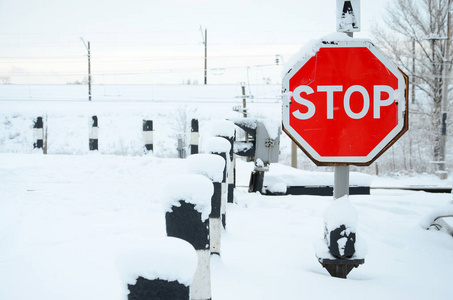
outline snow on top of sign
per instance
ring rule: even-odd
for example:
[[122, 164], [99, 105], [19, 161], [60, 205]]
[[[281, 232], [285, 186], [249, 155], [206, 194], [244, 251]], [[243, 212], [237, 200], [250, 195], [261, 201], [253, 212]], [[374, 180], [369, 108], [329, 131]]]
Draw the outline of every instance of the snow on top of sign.
[[242, 125], [249, 128], [254, 129], [256, 129], [256, 119], [250, 118], [236, 118], [232, 119], [228, 119], [238, 125]]
[[271, 119], [260, 119], [260, 120], [263, 124], [264, 125], [269, 136], [269, 138], [274, 140], [278, 138], [281, 131], [281, 120]]
[[246, 118], [242, 118], [240, 119], [229, 119], [233, 122], [240, 127], [242, 126], [245, 127], [252, 129], [256, 129], [257, 127], [257, 122], [262, 122], [265, 127], [268, 134], [269, 134], [269, 138], [274, 139], [278, 138], [279, 135], [281, 130], [281, 120], [279, 119], [258, 119]]
[[234, 151], [235, 153], [240, 152], [246, 151], [252, 149], [254, 145], [252, 142], [241, 142], [239, 143], [234, 143]]
[[168, 179], [167, 187], [163, 190], [168, 191], [163, 198], [163, 205], [166, 212], [172, 212], [172, 206], [179, 207], [181, 200], [195, 205], [195, 209], [202, 214], [202, 220], [205, 221], [211, 212], [211, 198], [213, 194], [213, 185], [211, 181], [203, 175], [193, 174], [186, 174], [182, 175], [178, 175]]
[[320, 47], [325, 44], [335, 44], [339, 42], [361, 41], [365, 41], [372, 42], [368, 39], [361, 39], [353, 38], [349, 36], [345, 33], [339, 32], [335, 32], [330, 34], [329, 34], [318, 39], [313, 39], [308, 42], [294, 55], [288, 60], [284, 67], [282, 71], [282, 77], [284, 77], [294, 66], [297, 62], [302, 61], [310, 57], [314, 56]]
[[150, 246], [146, 248], [139, 244], [135, 245], [132, 243], [123, 247], [126, 248], [118, 255], [117, 266], [122, 281], [128, 284], [135, 284], [138, 277], [140, 276], [149, 280], [160, 279], [170, 281], [176, 281], [188, 287], [192, 282], [197, 265], [198, 258], [195, 250], [192, 245], [182, 239], [170, 237], [154, 238], [148, 242]]

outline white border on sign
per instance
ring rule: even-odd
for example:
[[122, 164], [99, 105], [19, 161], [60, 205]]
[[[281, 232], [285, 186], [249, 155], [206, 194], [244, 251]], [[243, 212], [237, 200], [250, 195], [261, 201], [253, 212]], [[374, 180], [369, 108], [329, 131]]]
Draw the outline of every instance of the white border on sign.
[[352, 40], [348, 41], [339, 41], [332, 44], [320, 44], [314, 52], [315, 54], [322, 48], [367, 47], [398, 80], [398, 92], [397, 96], [398, 102], [398, 125], [366, 156], [340, 156], [328, 157], [319, 155], [289, 124], [289, 106], [291, 101], [291, 97], [289, 89], [289, 81], [308, 61], [313, 56], [306, 57], [302, 60], [297, 62], [294, 66], [283, 78], [283, 95], [282, 120], [284, 128], [314, 160], [324, 163], [328, 163], [365, 164], [370, 162], [398, 135], [403, 129], [405, 121], [405, 113], [406, 109], [405, 104], [405, 92], [406, 86], [404, 77], [393, 62], [380, 50], [369, 41], [363, 40]]

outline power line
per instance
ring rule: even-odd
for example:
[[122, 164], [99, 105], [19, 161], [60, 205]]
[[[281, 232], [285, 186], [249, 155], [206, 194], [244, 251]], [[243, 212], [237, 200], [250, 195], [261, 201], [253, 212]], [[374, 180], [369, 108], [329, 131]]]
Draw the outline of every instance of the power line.
[[[160, 73], [168, 73], [191, 72], [195, 72], [199, 71], [199, 68], [192, 67], [188, 68], [170, 68], [150, 70], [132, 70], [120, 71], [102, 72], [92, 73], [91, 76], [114, 75], [148, 75]], [[37, 72], [9, 73], [0, 72], [0, 74], [12, 76], [17, 77], [37, 77], [44, 76], [48, 77], [55, 76], [67, 76], [86, 75], [86, 72], [76, 71], [78, 72]], [[225, 67], [219, 67], [207, 69], [212, 72], [217, 69], [230, 70], [235, 70], [251, 68], [257, 69], [264, 68], [281, 68], [273, 64], [266, 65], [239, 66]]]

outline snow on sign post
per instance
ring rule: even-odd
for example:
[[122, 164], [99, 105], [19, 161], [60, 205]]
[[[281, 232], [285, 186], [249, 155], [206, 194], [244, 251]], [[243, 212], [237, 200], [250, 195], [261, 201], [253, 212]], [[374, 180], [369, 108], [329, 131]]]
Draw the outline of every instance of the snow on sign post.
[[386, 150], [408, 129], [407, 94], [408, 78], [377, 48], [368, 40], [353, 39], [339, 33], [310, 44], [302, 50], [296, 62], [283, 78], [283, 129], [317, 166], [353, 165], [368, 166]]

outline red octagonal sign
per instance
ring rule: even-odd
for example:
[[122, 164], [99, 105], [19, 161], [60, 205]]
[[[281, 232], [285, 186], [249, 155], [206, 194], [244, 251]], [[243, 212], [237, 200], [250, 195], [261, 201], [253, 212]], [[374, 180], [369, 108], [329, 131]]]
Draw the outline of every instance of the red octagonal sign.
[[369, 165], [395, 142], [408, 128], [407, 96], [408, 86], [408, 78], [377, 48], [369, 41], [351, 39], [337, 42], [319, 42], [313, 52], [304, 55], [283, 78], [283, 129], [317, 165], [341, 165], [346, 164]]

